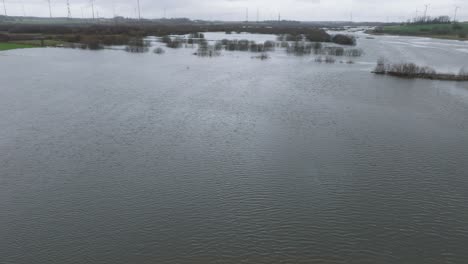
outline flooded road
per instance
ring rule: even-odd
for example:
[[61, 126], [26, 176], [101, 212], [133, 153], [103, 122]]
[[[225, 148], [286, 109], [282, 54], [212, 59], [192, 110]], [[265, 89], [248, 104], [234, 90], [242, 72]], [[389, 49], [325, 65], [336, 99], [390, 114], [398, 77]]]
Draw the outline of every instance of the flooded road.
[[[123, 263], [434, 263], [468, 263], [468, 224], [468, 83], [401, 79], [370, 74], [378, 58], [383, 56], [395, 62], [409, 61], [447, 71], [457, 72], [468, 63], [467, 42], [384, 36], [369, 39], [359, 34], [358, 45], [366, 53], [351, 64], [317, 64], [312, 56], [290, 56], [278, 48], [266, 61], [252, 59], [252, 53], [223, 51], [220, 57], [202, 58], [193, 55], [194, 49], [166, 50], [165, 54], [133, 54], [115, 50], [93, 51], [48, 48], [0, 52], [0, 263]], [[209, 33], [206, 37], [212, 40], [226, 38], [225, 34]], [[267, 40], [276, 36], [247, 35], [248, 38]]]

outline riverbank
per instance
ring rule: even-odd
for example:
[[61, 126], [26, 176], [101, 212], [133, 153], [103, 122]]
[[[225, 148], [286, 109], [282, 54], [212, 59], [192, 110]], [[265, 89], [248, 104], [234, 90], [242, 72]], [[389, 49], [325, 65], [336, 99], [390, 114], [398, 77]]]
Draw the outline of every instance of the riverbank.
[[17, 49], [32, 48], [36, 47], [36, 46], [28, 44], [10, 43], [4, 43], [0, 42], [0, 51], [3, 51]]
[[366, 33], [374, 35], [392, 35], [405, 36], [424, 37], [440, 39], [458, 40], [463, 41], [468, 41], [468, 23], [461, 23], [437, 24], [408, 24], [396, 25], [390, 26], [378, 27], [373, 30], [367, 31]]

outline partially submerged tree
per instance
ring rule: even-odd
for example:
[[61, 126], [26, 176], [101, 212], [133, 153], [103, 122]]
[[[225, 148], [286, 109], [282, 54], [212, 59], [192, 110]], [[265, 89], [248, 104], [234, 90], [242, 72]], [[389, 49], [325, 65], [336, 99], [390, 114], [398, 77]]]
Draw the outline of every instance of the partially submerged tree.
[[348, 45], [355, 46], [356, 44], [356, 39], [354, 36], [341, 34], [337, 34], [337, 35], [332, 36], [331, 41], [337, 44], [344, 45]]

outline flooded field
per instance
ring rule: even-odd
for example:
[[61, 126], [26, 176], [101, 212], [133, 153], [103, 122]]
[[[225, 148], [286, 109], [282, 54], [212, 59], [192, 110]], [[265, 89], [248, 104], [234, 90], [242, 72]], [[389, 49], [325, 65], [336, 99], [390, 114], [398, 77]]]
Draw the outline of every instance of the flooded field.
[[[264, 60], [255, 59], [252, 52], [224, 51], [212, 58], [195, 56], [196, 48], [169, 49], [154, 39], [149, 53], [131, 53], [120, 50], [93, 51], [55, 48], [15, 50], [0, 53], [0, 213], [0, 263], [116, 263], [420, 263], [431, 264], [468, 262], [468, 162], [468, 83], [401, 79], [371, 74], [378, 58], [385, 57], [394, 62], [413, 62], [445, 72], [457, 72], [468, 65], [468, 42], [405, 37], [372, 36], [357, 33], [357, 47], [365, 51], [363, 56], [352, 58], [354, 64], [340, 63], [318, 63], [315, 55], [295, 56], [278, 47]], [[207, 33], [204, 37], [211, 41], [226, 39], [248, 39], [260, 42], [277, 40], [275, 35]], [[152, 49], [162, 46], [165, 54], [153, 54]]]

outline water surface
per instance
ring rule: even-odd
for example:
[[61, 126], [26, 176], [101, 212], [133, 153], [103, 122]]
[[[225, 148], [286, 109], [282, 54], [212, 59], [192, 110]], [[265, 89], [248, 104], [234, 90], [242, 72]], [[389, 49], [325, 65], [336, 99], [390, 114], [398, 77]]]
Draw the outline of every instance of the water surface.
[[[467, 63], [466, 43], [405, 37], [378, 37], [369, 40], [360, 34], [359, 46], [367, 52], [353, 64], [315, 64], [313, 56], [295, 57], [278, 50], [266, 61], [252, 59], [252, 53], [225, 52], [218, 58], [201, 58], [192, 55], [193, 49], [168, 50], [164, 55], [127, 53], [113, 50], [89, 51], [50, 48], [7, 51], [0, 54], [0, 263], [281, 263], [468, 263], [468, 224], [468, 83], [397, 79], [369, 74], [378, 57], [384, 56], [394, 61], [413, 61], [443, 70], [455, 72]], [[206, 38], [217, 39], [220, 33], [211, 33]], [[256, 36], [262, 41], [269, 36]]]

